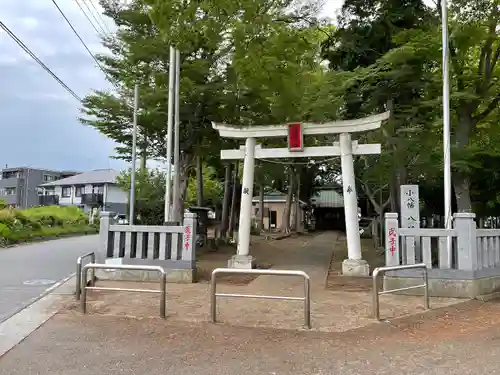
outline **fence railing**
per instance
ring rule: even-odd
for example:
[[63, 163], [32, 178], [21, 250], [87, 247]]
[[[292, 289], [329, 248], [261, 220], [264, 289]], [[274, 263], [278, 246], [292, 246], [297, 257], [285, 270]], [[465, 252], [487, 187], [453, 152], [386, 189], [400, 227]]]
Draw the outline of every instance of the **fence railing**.
[[[397, 213], [387, 213], [385, 221], [386, 231], [386, 265], [391, 266], [403, 264], [410, 264], [425, 263], [428, 269], [438, 269], [443, 270], [456, 269], [466, 271], [473, 271], [500, 266], [500, 229], [477, 229], [474, 213], [454, 213], [453, 229], [415, 228], [400, 228]], [[451, 246], [447, 245], [448, 238], [451, 238]]]
[[[216, 302], [217, 297], [225, 297], [248, 298], [263, 299], [286, 300], [295, 300], [304, 302], [304, 326], [311, 330], [310, 296], [310, 277], [305, 272], [297, 270], [248, 269], [217, 268], [212, 272], [211, 279], [210, 295], [211, 315], [211, 319], [214, 324], [217, 320], [216, 317], [217, 313]], [[244, 274], [261, 275], [284, 276], [296, 276], [304, 278], [304, 297], [300, 297], [265, 295], [255, 295], [226, 293], [217, 293], [216, 288], [217, 274]]]
[[111, 213], [102, 211], [100, 225], [100, 254], [105, 258], [113, 258], [134, 259], [134, 264], [159, 265], [169, 268], [169, 263], [175, 263], [176, 268], [193, 268], [195, 260], [196, 238], [196, 214], [185, 212], [183, 225], [164, 225], [157, 226], [143, 225], [115, 225]]
[[[115, 291], [139, 292], [146, 293], [155, 293], [160, 294], [160, 316], [165, 319], [166, 313], [166, 272], [162, 267], [158, 266], [125, 265], [91, 264], [84, 265], [81, 274], [82, 283], [81, 308], [82, 313], [86, 313], [86, 307], [87, 291], [90, 290]], [[124, 270], [150, 271], [160, 273], [160, 290], [141, 289], [119, 288], [105, 287], [87, 286], [87, 271], [90, 269], [101, 269]]]
[[[82, 264], [83, 260], [87, 258], [90, 258], [90, 263], [95, 263], [96, 261], [96, 257], [94, 252], [89, 252], [77, 258], [76, 269], [76, 286], [75, 295], [77, 300], [81, 299], [80, 298], [82, 287], [81, 289], [81, 284]], [[96, 270], [92, 269], [91, 276], [91, 285], [94, 286], [95, 284], [95, 271]]]
[[495, 267], [500, 265], [500, 229], [476, 229], [476, 238], [477, 260], [478, 265], [483, 268]]
[[[426, 264], [422, 263], [420, 264], [404, 265], [383, 267], [375, 268], [373, 272], [373, 282], [372, 299], [373, 299], [372, 306], [373, 317], [380, 321], [380, 315], [379, 296], [381, 295], [420, 288], [424, 288], [424, 303], [425, 309], [429, 309], [429, 303], [428, 280], [427, 268]], [[422, 269], [424, 283], [419, 285], [382, 291], [379, 291], [379, 283], [378, 285], [379, 276], [390, 271], [407, 270], [410, 269]]]

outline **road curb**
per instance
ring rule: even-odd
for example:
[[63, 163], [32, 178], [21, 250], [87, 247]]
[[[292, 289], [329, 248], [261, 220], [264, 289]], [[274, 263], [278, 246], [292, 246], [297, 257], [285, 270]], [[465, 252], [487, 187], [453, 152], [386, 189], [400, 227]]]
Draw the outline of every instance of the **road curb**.
[[73, 294], [74, 290], [74, 273], [53, 285], [19, 311], [0, 323], [0, 358], [16, 346], [56, 314], [62, 308], [60, 303], [65, 296]]

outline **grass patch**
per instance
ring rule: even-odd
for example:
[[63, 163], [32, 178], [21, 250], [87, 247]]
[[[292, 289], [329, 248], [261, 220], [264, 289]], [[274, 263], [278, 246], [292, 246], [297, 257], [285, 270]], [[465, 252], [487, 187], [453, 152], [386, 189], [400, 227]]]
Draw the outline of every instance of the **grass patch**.
[[46, 206], [48, 207], [39, 207], [23, 210], [7, 208], [0, 209], [0, 248], [18, 243], [36, 241], [80, 234], [93, 234], [98, 232], [97, 226], [89, 225], [87, 215], [81, 210], [76, 207]]

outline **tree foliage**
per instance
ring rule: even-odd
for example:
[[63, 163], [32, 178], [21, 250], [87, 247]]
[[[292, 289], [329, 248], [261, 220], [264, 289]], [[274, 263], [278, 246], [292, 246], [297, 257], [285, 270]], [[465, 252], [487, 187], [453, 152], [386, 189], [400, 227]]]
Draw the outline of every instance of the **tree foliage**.
[[[224, 165], [219, 159], [220, 149], [238, 147], [237, 141], [221, 139], [212, 128], [212, 121], [248, 126], [304, 121], [318, 122], [357, 118], [391, 109], [391, 117], [380, 130], [357, 135], [359, 142], [382, 143], [381, 156], [363, 156], [356, 159], [358, 191], [370, 201], [375, 211], [381, 214], [386, 206], [397, 212], [400, 184], [419, 183], [427, 212], [442, 213], [442, 118], [441, 18], [439, 6], [428, 7], [422, 0], [345, 0], [337, 26], [318, 18], [318, 3], [268, 0], [201, 0], [188, 2], [179, 0], [134, 0], [125, 5], [118, 1], [101, 1], [105, 10], [118, 26], [117, 34], [102, 41], [112, 54], [98, 57], [116, 89], [112, 92], [96, 91], [85, 97], [81, 121], [118, 142], [117, 157], [129, 160], [131, 145], [131, 103], [134, 84], [140, 83], [139, 144], [143, 160], [164, 158], [167, 117], [169, 46], [173, 45], [181, 51], [181, 89], [180, 104], [183, 195], [191, 204], [196, 194], [195, 185], [191, 177], [195, 158], [201, 156], [204, 162], [205, 198], [219, 204]], [[452, 172], [456, 209], [492, 214], [500, 203], [497, 182], [499, 138], [495, 125], [499, 123], [500, 82], [499, 4], [495, 0], [456, 0], [450, 6], [449, 32], [452, 140]], [[257, 162], [256, 185], [288, 190], [289, 169], [295, 168], [300, 173], [301, 197], [309, 195], [317, 182], [338, 180], [339, 162], [332, 160], [300, 164], [282, 159], [279, 163]], [[334, 136], [307, 136], [306, 145], [327, 145], [336, 140]], [[284, 139], [258, 139], [264, 147], [284, 146]]]

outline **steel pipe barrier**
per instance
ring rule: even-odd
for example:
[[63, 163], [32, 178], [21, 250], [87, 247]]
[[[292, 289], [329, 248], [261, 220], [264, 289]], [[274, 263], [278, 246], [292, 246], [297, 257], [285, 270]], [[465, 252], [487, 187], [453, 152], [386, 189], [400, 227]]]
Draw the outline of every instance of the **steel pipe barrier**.
[[[372, 294], [373, 304], [372, 302], [373, 316], [378, 320], [380, 320], [379, 296], [383, 294], [387, 294], [402, 291], [415, 289], [420, 288], [424, 288], [424, 305], [426, 309], [429, 309], [428, 275], [427, 270], [426, 264], [420, 262], [420, 264], [393, 266], [375, 268], [373, 272], [373, 287]], [[378, 278], [379, 274], [383, 275], [387, 272], [392, 271], [405, 270], [409, 269], [422, 269], [423, 275], [424, 283], [419, 285], [408, 287], [395, 289], [384, 291], [379, 292]]]
[[[82, 265], [83, 259], [88, 258], [90, 258], [90, 263], [94, 264], [96, 260], [95, 253], [93, 252], [89, 252], [77, 258], [76, 271], [76, 290], [75, 295], [77, 300], [81, 299], [80, 298], [81, 292], [81, 281]], [[95, 271], [96, 270], [92, 269], [91, 280], [91, 286], [95, 286]]]
[[[210, 293], [211, 315], [211, 319], [214, 324], [216, 321], [216, 297], [231, 297], [250, 298], [263, 299], [286, 300], [293, 300], [304, 301], [304, 319], [305, 327], [311, 329], [310, 296], [310, 278], [305, 272], [297, 270], [247, 269], [217, 268], [212, 272], [211, 279]], [[298, 276], [304, 278], [304, 297], [271, 296], [263, 295], [254, 295], [225, 293], [216, 293], [216, 282], [218, 274], [241, 274], [260, 275], [283, 276]]]
[[[86, 313], [86, 304], [87, 290], [121, 291], [135, 292], [154, 293], [160, 294], [160, 316], [165, 319], [166, 315], [166, 273], [163, 267], [159, 266], [126, 265], [96, 264], [91, 263], [84, 266], [82, 270], [81, 277], [83, 283], [81, 303], [81, 309], [82, 313]], [[160, 290], [140, 289], [117, 288], [103, 287], [87, 286], [87, 271], [90, 269], [100, 269], [123, 270], [132, 270], [156, 272], [160, 273]]]

